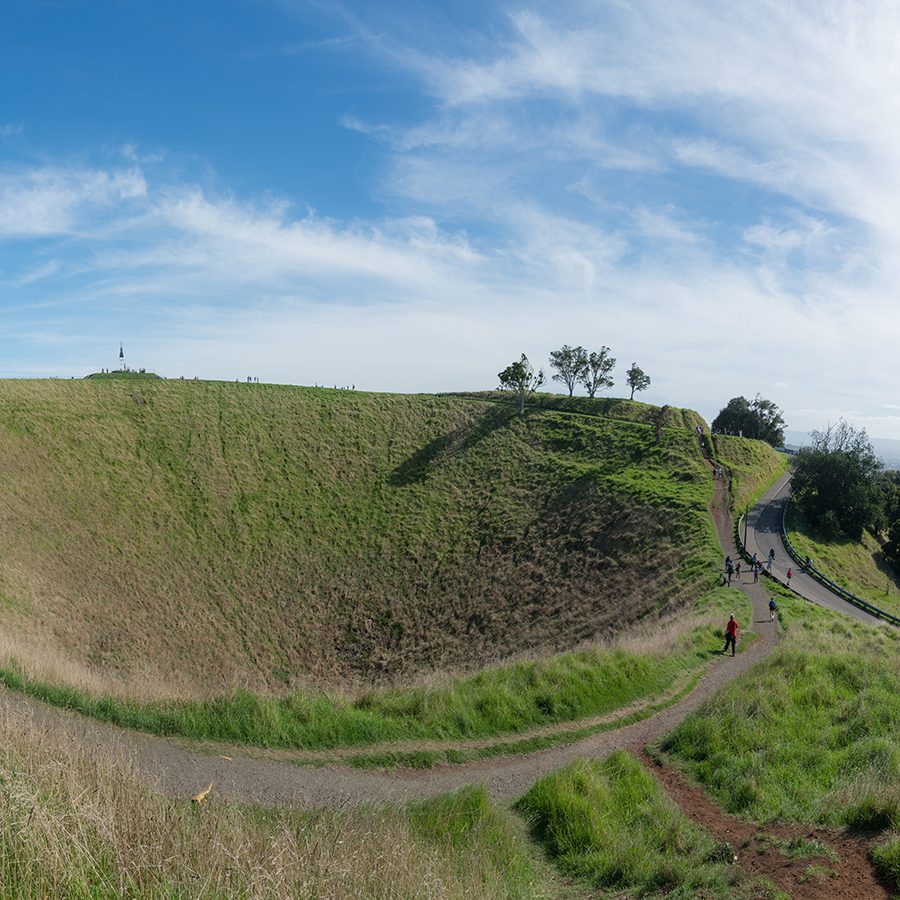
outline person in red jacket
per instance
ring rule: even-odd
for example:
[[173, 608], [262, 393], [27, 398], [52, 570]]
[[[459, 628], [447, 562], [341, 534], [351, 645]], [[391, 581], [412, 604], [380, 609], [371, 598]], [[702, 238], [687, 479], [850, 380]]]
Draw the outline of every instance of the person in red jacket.
[[728, 652], [729, 644], [731, 647], [731, 655], [735, 657], [736, 640], [738, 625], [733, 613], [729, 618], [725, 631], [725, 646], [722, 652], [724, 654]]

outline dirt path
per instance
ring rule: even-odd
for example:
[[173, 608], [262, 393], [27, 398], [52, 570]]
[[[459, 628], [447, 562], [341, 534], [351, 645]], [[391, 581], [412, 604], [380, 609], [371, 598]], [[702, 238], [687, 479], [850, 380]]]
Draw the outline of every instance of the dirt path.
[[[538, 778], [581, 756], [604, 755], [619, 747], [636, 750], [667, 733], [695, 708], [769, 652], [778, 638], [765, 609], [767, 599], [760, 585], [743, 585], [753, 604], [753, 626], [759, 637], [735, 658], [727, 657], [715, 662], [701, 678], [695, 690], [673, 705], [643, 721], [588, 737], [575, 743], [521, 756], [496, 757], [459, 766], [441, 766], [426, 770], [365, 771], [338, 765], [321, 768], [302, 767], [280, 759], [260, 759], [239, 751], [229, 752], [230, 760], [158, 737], [120, 729], [7, 692], [0, 693], [0, 708], [29, 712], [39, 727], [64, 732], [73, 744], [97, 753], [113, 748], [130, 759], [132, 769], [154, 789], [171, 796], [187, 797], [212, 781], [216, 795], [225, 799], [269, 805], [288, 804], [306, 807], [351, 806], [367, 803], [400, 802], [434, 795], [472, 783], [483, 784], [495, 800], [509, 800], [525, 792]], [[735, 553], [723, 485], [716, 481], [716, 495], [711, 511], [722, 546]]]

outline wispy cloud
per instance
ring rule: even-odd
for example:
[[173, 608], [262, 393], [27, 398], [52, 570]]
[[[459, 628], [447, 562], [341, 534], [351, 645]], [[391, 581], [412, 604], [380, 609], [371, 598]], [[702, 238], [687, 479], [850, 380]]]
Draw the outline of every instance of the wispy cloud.
[[289, 57], [318, 52], [329, 51], [338, 51], [350, 48], [357, 42], [357, 38], [351, 35], [343, 35], [324, 38], [291, 42], [284, 42], [273, 47], [249, 50], [242, 53], [242, 57], [249, 60], [275, 56]]
[[113, 172], [85, 169], [71, 169], [52, 167], [0, 173], [0, 235], [15, 236], [34, 236], [73, 233], [91, 228], [97, 221], [97, 217], [122, 202], [145, 197], [147, 186], [141, 173], [136, 170]]

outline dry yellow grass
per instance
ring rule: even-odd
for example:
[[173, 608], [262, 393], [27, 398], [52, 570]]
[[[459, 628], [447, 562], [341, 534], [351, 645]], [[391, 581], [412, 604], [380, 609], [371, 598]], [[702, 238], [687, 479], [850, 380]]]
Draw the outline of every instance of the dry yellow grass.
[[[4, 713], [0, 725], [5, 738], [0, 749], [0, 893], [4, 898], [235, 897], [260, 898], [436, 898], [545, 896], [542, 877], [527, 858], [527, 847], [509, 820], [477, 794], [411, 814], [399, 809], [306, 813], [238, 807], [209, 798], [203, 806], [167, 800], [144, 789], [130, 771], [130, 763], [114, 750], [87, 755], [36, 729], [29, 719]], [[428, 830], [415, 825], [428, 817]]]

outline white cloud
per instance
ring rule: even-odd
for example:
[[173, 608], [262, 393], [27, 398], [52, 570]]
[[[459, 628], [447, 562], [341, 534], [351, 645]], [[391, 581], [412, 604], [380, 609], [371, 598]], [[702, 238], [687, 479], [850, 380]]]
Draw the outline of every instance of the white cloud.
[[63, 234], [79, 231], [92, 227], [92, 218], [108, 209], [117, 208], [120, 202], [146, 197], [147, 186], [142, 174], [135, 169], [115, 172], [96, 170], [49, 167], [20, 172], [0, 173], [0, 236], [33, 236]]

